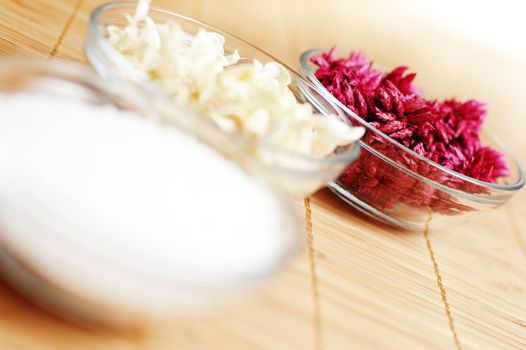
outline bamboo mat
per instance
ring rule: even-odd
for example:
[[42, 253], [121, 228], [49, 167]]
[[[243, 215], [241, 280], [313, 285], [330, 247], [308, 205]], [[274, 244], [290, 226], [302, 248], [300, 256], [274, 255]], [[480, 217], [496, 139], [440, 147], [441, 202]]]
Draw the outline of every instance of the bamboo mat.
[[[296, 206], [307, 219], [305, 249], [281, 275], [259, 295], [211, 317], [145, 325], [141, 332], [117, 333], [102, 329], [86, 329], [58, 318], [28, 303], [0, 281], [0, 349], [9, 349], [407, 349], [526, 349], [526, 191], [522, 191], [504, 208], [476, 217], [474, 222], [439, 231], [408, 233], [374, 223], [346, 206], [324, 189]], [[306, 49], [340, 43], [343, 50], [358, 48], [388, 67], [404, 62], [420, 73], [417, 81], [429, 96], [475, 97], [489, 102], [490, 116], [486, 125], [505, 139], [522, 164], [526, 164], [524, 101], [526, 46], [513, 38], [524, 38], [526, 25], [516, 21], [501, 21], [511, 37], [491, 36], [499, 29], [495, 25], [486, 37], [473, 32], [473, 18], [490, 21], [515, 13], [507, 4], [506, 13], [480, 5], [485, 12], [459, 20], [458, 3], [409, 0], [401, 4], [382, 0], [366, 2], [331, 1], [270, 0], [258, 2], [239, 0], [214, 1], [154, 0], [154, 4], [203, 20], [240, 36], [271, 52], [294, 68], [301, 52]], [[14, 1], [0, 0], [0, 53], [64, 58], [84, 62], [83, 43], [89, 14], [101, 0]]]

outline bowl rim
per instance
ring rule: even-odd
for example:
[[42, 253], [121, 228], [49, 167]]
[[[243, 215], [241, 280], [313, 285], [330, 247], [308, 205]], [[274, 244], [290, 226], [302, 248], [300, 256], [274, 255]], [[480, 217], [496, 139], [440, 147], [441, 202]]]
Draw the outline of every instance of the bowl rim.
[[[94, 36], [94, 44], [104, 51], [110, 58], [122, 64], [133, 83], [143, 85], [148, 92], [179, 108], [171, 96], [158, 87], [152, 80], [145, 77], [130, 65], [121, 54], [112, 47], [104, 35], [98, 20], [106, 10], [122, 7], [136, 7], [137, 3], [128, 1], [116, 1], [102, 4], [96, 7], [90, 14], [88, 28], [88, 36]], [[266, 56], [273, 61], [280, 64], [286, 69], [300, 89], [307, 87], [313, 90], [330, 105], [341, 118], [337, 118], [347, 126], [351, 124], [333, 101], [324, 96], [324, 92], [316, 85], [304, 78], [301, 74], [266, 51], [235, 35], [206, 23], [173, 11], [150, 5], [148, 13], [157, 12], [185, 21], [209, 31], [221, 34], [226, 38], [234, 39]], [[331, 164], [342, 163], [351, 164], [358, 158], [361, 144], [358, 139], [346, 147], [350, 148], [341, 154], [331, 154], [323, 156], [303, 154], [282, 149], [269, 143], [262, 139], [254, 140], [241, 133], [233, 133], [242, 143], [265, 147], [269, 150], [294, 159], [325, 164]], [[222, 132], [227, 133], [211, 121], [210, 124]], [[303, 96], [310, 97], [310, 95], [302, 91]], [[111, 69], [105, 62], [101, 62], [107, 68]], [[320, 114], [326, 117], [326, 113], [322, 112]], [[87, 58], [92, 62], [92, 56]], [[88, 40], [85, 45], [90, 45]], [[209, 119], [204, 117], [199, 119]]]
[[[515, 157], [499, 139], [486, 131], [482, 131], [494, 140], [505, 154], [513, 163], [518, 173], [518, 180], [514, 183], [509, 185], [486, 182], [468, 176], [447, 168], [417, 153], [396, 141], [384, 133], [375, 128], [351, 110], [329, 92], [316, 77], [309, 65], [311, 56], [328, 51], [326, 49], [314, 48], [303, 52], [300, 56], [300, 63], [301, 67], [305, 72], [309, 80], [321, 90], [324, 94], [328, 98], [346, 113], [350, 115], [359, 122], [366, 129], [375, 133], [390, 143], [414, 157], [430, 165], [435, 168], [455, 177], [482, 187], [498, 190], [509, 191], [516, 191], [523, 187], [525, 183], [525, 176], [521, 166]], [[440, 184], [432, 180], [405, 167], [379, 152], [374, 152], [377, 156], [395, 166], [421, 179], [425, 178], [429, 182], [435, 184]], [[480, 196], [460, 190], [450, 188], [450, 191], [461, 192], [473, 196], [481, 197]], [[360, 145], [367, 150], [371, 150], [370, 146], [359, 140]], [[440, 187], [449, 187], [442, 184]]]

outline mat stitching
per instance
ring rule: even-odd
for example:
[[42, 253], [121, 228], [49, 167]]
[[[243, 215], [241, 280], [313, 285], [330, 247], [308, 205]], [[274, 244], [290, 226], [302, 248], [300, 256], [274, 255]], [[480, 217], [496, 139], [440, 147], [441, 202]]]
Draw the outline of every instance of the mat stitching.
[[310, 202], [310, 198], [306, 197], [304, 200], [305, 211], [306, 237], [308, 252], [308, 256], [311, 279], [311, 285], [314, 307], [315, 350], [324, 350], [322, 317], [321, 310], [319, 289], [318, 280], [316, 272], [316, 260], [314, 246], [314, 241], [312, 225], [312, 214]]
[[53, 58], [58, 54], [63, 41], [69, 29], [80, 9], [84, 1], [85, 0], [78, 0], [75, 5], [73, 11], [69, 17], [62, 31], [50, 53], [48, 58]]
[[426, 242], [426, 244], [433, 267], [436, 278], [438, 288], [439, 288], [444, 310], [448, 320], [448, 324], [453, 336], [453, 339], [457, 350], [461, 350], [462, 348], [455, 328], [453, 319], [448, 301], [441, 274], [435, 256], [431, 243], [429, 236], [429, 224], [431, 220], [431, 215], [425, 225], [425, 229], [423, 232]]

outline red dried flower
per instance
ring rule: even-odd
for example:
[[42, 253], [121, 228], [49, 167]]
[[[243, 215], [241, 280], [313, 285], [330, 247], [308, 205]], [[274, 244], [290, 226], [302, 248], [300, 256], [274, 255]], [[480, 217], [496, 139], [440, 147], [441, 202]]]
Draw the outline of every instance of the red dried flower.
[[[441, 102], [425, 99], [413, 85], [416, 73], [407, 73], [408, 67], [400, 66], [385, 74], [376, 68], [360, 53], [352, 52], [348, 58], [336, 59], [337, 52], [335, 46], [329, 51], [311, 59], [318, 67], [315, 73], [316, 78], [342, 103], [381, 132], [419, 154], [450, 169], [485, 182], [495, 182], [499, 177], [508, 175], [508, 169], [502, 154], [495, 150], [481, 145], [479, 135], [483, 121], [487, 113], [483, 103], [473, 100], [462, 102], [452, 99]], [[347, 168], [340, 178], [341, 183], [350, 185], [363, 195], [388, 207], [399, 201], [416, 206], [424, 205], [442, 213], [455, 213], [470, 208], [463, 207], [448, 199], [446, 194], [431, 187], [388, 164], [368, 152], [364, 152], [358, 160]], [[374, 133], [367, 133], [364, 138], [364, 142], [386, 156], [407, 168], [442, 184], [476, 193], [482, 191], [481, 186], [461, 184], [453, 178], [392, 145]]]
[[315, 74], [316, 78], [341, 102], [363, 118], [368, 114], [368, 102], [366, 98], [375, 92], [382, 79], [382, 73], [372, 68], [372, 62], [367, 62], [365, 56], [360, 53], [352, 52], [348, 58], [344, 59], [336, 59], [337, 50], [334, 46], [328, 53], [323, 53], [321, 56], [313, 57], [312, 61], [319, 67]]

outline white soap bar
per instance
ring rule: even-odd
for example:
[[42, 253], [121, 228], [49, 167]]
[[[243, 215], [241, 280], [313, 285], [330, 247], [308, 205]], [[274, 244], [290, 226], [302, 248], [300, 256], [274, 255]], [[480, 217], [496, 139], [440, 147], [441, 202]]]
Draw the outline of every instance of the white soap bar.
[[238, 287], [240, 281], [267, 274], [290, 246], [291, 235], [284, 226], [282, 208], [271, 192], [214, 151], [174, 128], [164, 127], [110, 105], [93, 105], [72, 99], [67, 101], [36, 94], [21, 93], [0, 96], [0, 235], [4, 244], [26, 260], [42, 275], [83, 297], [115, 303], [128, 303], [137, 308], [144, 306], [163, 308], [163, 303], [175, 303], [176, 289], [184, 288], [187, 284], [213, 288]]

